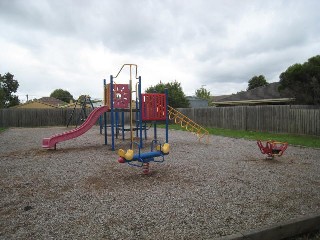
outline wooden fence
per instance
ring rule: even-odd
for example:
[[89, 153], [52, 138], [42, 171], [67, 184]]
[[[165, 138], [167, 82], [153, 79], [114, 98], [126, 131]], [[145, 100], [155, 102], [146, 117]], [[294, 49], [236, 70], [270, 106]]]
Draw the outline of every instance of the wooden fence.
[[272, 105], [267, 105], [263, 106], [245, 106], [225, 107], [191, 108], [178, 109], [184, 114], [199, 124], [208, 127], [232, 129], [254, 131], [258, 131], [280, 133], [287, 133], [313, 135], [320, 136], [320, 109], [307, 106]]
[[[73, 109], [20, 109], [15, 109], [0, 109], [0, 127], [32, 127], [55, 126], [66, 126], [72, 113]], [[81, 109], [75, 109], [70, 122], [69, 125], [73, 126], [75, 125], [79, 125], [83, 122], [80, 117], [85, 115], [81, 114]], [[125, 113], [125, 118], [124, 116], [125, 123], [129, 123], [129, 113]], [[107, 121], [110, 125], [110, 112], [107, 112]], [[87, 116], [93, 110], [89, 109], [87, 111]], [[119, 114], [119, 118], [121, 118], [121, 114]], [[97, 120], [97, 125], [99, 122]]]
[[[320, 109], [318, 108], [307, 106], [270, 105], [264, 106], [248, 106], [197, 108], [184, 108], [178, 110], [199, 124], [208, 127], [245, 130], [252, 131], [259, 131], [279, 133], [288, 133], [312, 135], [320, 136]], [[73, 109], [16, 109], [0, 109], [0, 127], [30, 127], [53, 126], [66, 126]], [[77, 119], [74, 116], [70, 125], [76, 125]], [[129, 115], [125, 112], [125, 122], [128, 123]], [[107, 113], [107, 120], [110, 124], [110, 113]], [[73, 115], [79, 117], [80, 109]]]

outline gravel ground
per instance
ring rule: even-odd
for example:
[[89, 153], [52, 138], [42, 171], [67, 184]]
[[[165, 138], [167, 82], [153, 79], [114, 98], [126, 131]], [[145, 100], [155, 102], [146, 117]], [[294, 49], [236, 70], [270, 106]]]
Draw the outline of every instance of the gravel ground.
[[[46, 150], [41, 148], [41, 139], [53, 134], [65, 131], [66, 128], [13, 128], [0, 133], [0, 239], [214, 239], [243, 230], [254, 229], [303, 216], [320, 212], [320, 149], [303, 148], [290, 146], [282, 157], [275, 160], [265, 160], [254, 141], [211, 136], [209, 144], [199, 143], [192, 133], [170, 130], [171, 151], [164, 163], [151, 163], [151, 175], [143, 175], [141, 169], [117, 162], [117, 153], [111, 151], [109, 146], [103, 145], [104, 139], [97, 126], [77, 139], [59, 143], [56, 150]], [[129, 140], [123, 142], [119, 140], [117, 147], [129, 148]], [[164, 130], [158, 129], [159, 139], [164, 139]]]

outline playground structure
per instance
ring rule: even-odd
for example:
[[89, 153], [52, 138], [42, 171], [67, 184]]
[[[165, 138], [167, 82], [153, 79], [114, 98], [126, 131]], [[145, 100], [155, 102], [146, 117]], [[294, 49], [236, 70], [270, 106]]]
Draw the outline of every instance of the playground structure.
[[[155, 93], [150, 94], [146, 93], [141, 93], [141, 77], [137, 75], [137, 65], [133, 64], [124, 64], [120, 69], [116, 77], [110, 76], [110, 82], [108, 85], [104, 80], [104, 87], [105, 91], [104, 96], [105, 105], [111, 105], [111, 130], [112, 150], [115, 150], [115, 138], [118, 130], [122, 131], [122, 137], [124, 140], [124, 132], [129, 129], [130, 133], [130, 148], [126, 151], [120, 148], [118, 152], [119, 157], [118, 162], [121, 163], [127, 163], [130, 165], [138, 167], [143, 167], [143, 174], [149, 174], [149, 163], [153, 161], [156, 162], [164, 162], [164, 155], [169, 154], [170, 147], [168, 143], [168, 125], [169, 121], [167, 111], [168, 113], [168, 93], [163, 94]], [[151, 144], [151, 151], [142, 153], [141, 150], [143, 147], [143, 129], [146, 133], [146, 123], [149, 122], [154, 125], [154, 138]], [[119, 75], [125, 66], [129, 66], [130, 72], [129, 84], [119, 84], [114, 81]], [[156, 125], [160, 121], [165, 121], [166, 131], [165, 143], [161, 144], [157, 137]], [[130, 129], [124, 127], [124, 112], [129, 112], [130, 120]], [[135, 85], [135, 89], [134, 89], [132, 69], [135, 69], [135, 79], [139, 79]], [[104, 124], [105, 136], [107, 135], [106, 112], [104, 115]], [[118, 115], [120, 112], [122, 117], [121, 125], [119, 127]], [[134, 130], [136, 133], [136, 137], [140, 139], [139, 143], [134, 141]], [[135, 145], [138, 150], [138, 154], [134, 154]], [[162, 157], [162, 160], [156, 160], [157, 157]], [[133, 93], [135, 93], [135, 99], [133, 99]], [[107, 145], [107, 138], [105, 137], [105, 142]]]
[[[107, 129], [111, 127], [111, 149], [115, 151], [115, 138], [118, 138], [118, 134], [121, 130], [123, 141], [126, 130], [130, 132], [131, 148], [134, 142], [134, 132], [136, 132], [135, 137], [140, 139], [139, 146], [143, 149], [143, 131], [146, 140], [147, 138], [147, 129], [148, 131], [147, 123], [154, 126], [154, 139], [157, 139], [157, 122], [166, 122], [166, 142], [168, 142], [167, 96], [167, 94], [152, 93], [152, 94], [141, 92], [141, 77], [137, 75], [137, 64], [124, 64], [120, 69], [116, 76], [110, 75], [110, 83], [106, 84], [106, 80], [104, 80], [104, 105], [110, 106], [110, 125], [107, 124], [107, 114], [105, 113], [101, 119], [100, 117], [100, 133], [102, 133], [102, 129], [104, 129], [105, 142], [106, 146], [108, 144]], [[130, 70], [130, 77], [129, 84], [117, 83], [115, 81], [126, 65]], [[125, 112], [129, 113], [129, 118], [130, 126], [125, 128]], [[135, 67], [135, 75], [133, 80], [132, 72]], [[133, 81], [134, 79], [138, 80], [134, 85]], [[135, 99], [133, 96], [135, 93]]]
[[267, 154], [267, 158], [266, 159], [272, 160], [276, 156], [282, 156], [288, 146], [288, 143], [286, 142], [279, 142], [271, 140], [266, 141], [265, 147], [260, 139], [259, 141], [258, 139], [257, 144], [259, 147], [262, 154]]
[[[42, 147], [47, 149], [56, 148], [57, 143], [72, 139], [80, 136], [90, 129], [94, 125], [96, 124], [98, 117], [100, 121], [100, 132], [101, 134], [104, 127], [105, 145], [108, 145], [107, 128], [111, 128], [111, 149], [115, 151], [115, 140], [118, 136], [116, 131], [123, 130], [123, 141], [124, 139], [124, 131], [130, 131], [131, 146], [133, 143], [133, 132], [136, 131], [136, 138], [140, 132], [140, 146], [143, 147], [143, 142], [142, 133], [144, 129], [145, 138], [146, 138], [147, 122], [151, 122], [154, 126], [155, 139], [156, 137], [156, 121], [166, 121], [166, 105], [162, 105], [167, 102], [165, 94], [152, 94], [151, 98], [149, 94], [141, 94], [141, 77], [137, 77], [137, 65], [133, 64], [124, 64], [120, 70], [116, 77], [110, 76], [110, 84], [106, 84], [106, 80], [104, 78], [104, 106], [95, 108], [85, 119], [81, 126], [75, 128], [75, 129], [60, 133], [47, 138], [44, 138], [42, 142]], [[130, 66], [130, 80], [129, 84], [116, 84], [113, 79], [118, 77], [119, 74], [125, 66]], [[121, 120], [122, 124], [119, 124], [119, 114], [124, 115], [125, 112], [130, 112], [130, 128], [124, 128], [124, 116]], [[134, 91], [132, 85], [132, 68], [136, 67], [135, 78], [139, 80], [136, 84], [136, 88]], [[86, 97], [86, 98], [82, 105], [84, 107], [88, 104], [88, 99], [93, 108], [92, 101]], [[132, 93], [136, 93], [135, 107], [132, 103]], [[107, 112], [110, 112], [110, 125], [107, 125]], [[166, 142], [168, 142], [168, 128], [166, 128]], [[133, 113], [135, 113], [135, 125], [133, 125]], [[143, 103], [139, 99], [146, 99]], [[76, 107], [79, 102], [74, 105]], [[144, 109], [141, 115], [142, 109]]]
[[[118, 154], [119, 156], [118, 163], [127, 163], [133, 166], [142, 167], [145, 174], [149, 173], [149, 162], [163, 162], [165, 156], [169, 154], [170, 148], [168, 141], [168, 128], [169, 120], [171, 120], [197, 135], [199, 140], [209, 135], [208, 131], [175, 109], [168, 105], [168, 90], [163, 93], [141, 93], [141, 76], [138, 77], [137, 72], [138, 65], [134, 64], [124, 64], [120, 69], [116, 76], [111, 75], [109, 84], [104, 78], [104, 106], [95, 108], [88, 116], [84, 116], [85, 120], [79, 127], [59, 134], [56, 134], [48, 138], [44, 138], [42, 142], [42, 147], [48, 149], [56, 148], [57, 143], [75, 138], [80, 136], [89, 130], [99, 119], [100, 127], [100, 133], [104, 135], [105, 145], [108, 145], [108, 127], [111, 131], [111, 150], [115, 151], [115, 140], [118, 136], [120, 131], [122, 132], [122, 140], [125, 140], [125, 131], [130, 132], [130, 145], [128, 150], [119, 149]], [[143, 135], [147, 139], [147, 124], [154, 127], [154, 135], [149, 152], [141, 152], [144, 146]], [[129, 84], [117, 83], [115, 81], [124, 68], [129, 66], [130, 74]], [[157, 124], [160, 122], [165, 123], [165, 139], [162, 144], [157, 138]], [[125, 113], [129, 113], [129, 118], [130, 126], [125, 128]], [[87, 104], [87, 96], [82, 105], [84, 109]], [[73, 113], [69, 119], [68, 124], [71, 120]], [[140, 142], [135, 142], [136, 138]], [[136, 148], [138, 153], [134, 152]], [[109, 118], [110, 123], [106, 120]], [[89, 101], [93, 107], [91, 100]], [[74, 111], [76, 107], [76, 102]]]

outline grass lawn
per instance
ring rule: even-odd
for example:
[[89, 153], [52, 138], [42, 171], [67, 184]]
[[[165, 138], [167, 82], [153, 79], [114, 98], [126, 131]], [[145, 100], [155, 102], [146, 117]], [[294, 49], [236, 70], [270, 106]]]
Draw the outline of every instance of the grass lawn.
[[6, 128], [1, 128], [0, 126], [0, 132], [4, 131], [5, 129]]
[[[210, 134], [234, 138], [242, 138], [252, 140], [274, 140], [282, 142], [287, 142], [292, 145], [297, 145], [301, 146], [310, 147], [320, 148], [320, 137], [304, 135], [283, 134], [263, 132], [258, 132], [239, 130], [224, 129], [216, 128], [206, 128]], [[185, 130], [178, 125], [174, 124], [170, 124], [168, 129]], [[164, 125], [159, 126], [164, 128]]]

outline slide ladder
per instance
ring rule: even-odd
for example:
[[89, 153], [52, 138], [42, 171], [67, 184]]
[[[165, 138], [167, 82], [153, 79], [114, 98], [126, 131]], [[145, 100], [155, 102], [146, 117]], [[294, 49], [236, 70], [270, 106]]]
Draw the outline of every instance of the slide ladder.
[[174, 108], [168, 105], [168, 109], [169, 119], [174, 121], [176, 124], [180, 124], [182, 128], [184, 128], [188, 131], [192, 132], [193, 133], [197, 136], [199, 141], [204, 138], [206, 138], [206, 141], [208, 144], [209, 140], [209, 133], [206, 129], [189, 118]]

